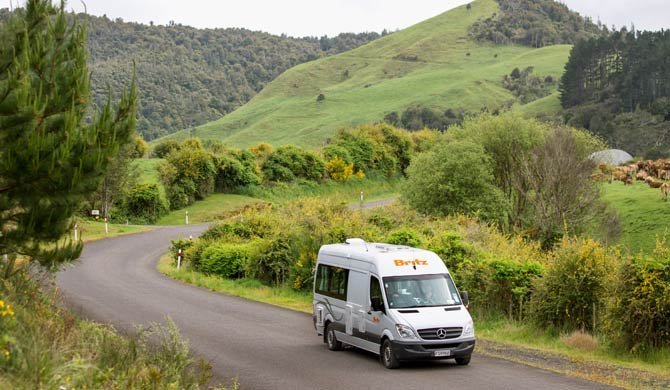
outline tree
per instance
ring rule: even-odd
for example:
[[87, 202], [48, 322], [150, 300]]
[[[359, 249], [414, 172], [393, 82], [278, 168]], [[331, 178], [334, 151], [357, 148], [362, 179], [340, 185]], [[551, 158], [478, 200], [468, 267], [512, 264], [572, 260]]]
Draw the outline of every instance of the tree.
[[518, 173], [515, 177], [515, 189], [528, 207], [523, 216], [525, 220], [523, 224], [531, 228], [531, 236], [540, 240], [545, 247], [550, 247], [561, 238], [564, 233], [581, 233], [596, 220], [605, 214], [606, 208], [600, 197], [599, 185], [589, 177], [596, 168], [596, 163], [587, 158], [586, 151], [581, 149], [578, 139], [570, 129], [558, 128], [551, 131], [542, 144], [534, 148], [528, 159], [523, 160]]
[[407, 169], [408, 177], [407, 185], [403, 186], [403, 196], [410, 205], [422, 212], [441, 215], [462, 213], [467, 214], [479, 214], [483, 219], [504, 222], [505, 214], [507, 209], [502, 192], [494, 185], [493, 168], [493, 161], [486, 153], [482, 146], [468, 140], [455, 140], [436, 145], [433, 149], [416, 157]]
[[87, 123], [85, 117], [89, 101], [89, 84], [86, 48], [86, 29], [75, 20], [69, 21], [62, 2], [59, 8], [53, 6], [50, 0], [28, 0], [24, 9], [20, 9], [0, 26], [0, 253], [8, 257], [5, 274], [11, 274], [15, 255], [23, 255], [49, 269], [78, 257], [82, 248], [81, 242], [60, 241], [63, 235], [73, 227], [72, 215], [85, 198], [97, 188], [110, 160], [124, 143], [128, 142], [134, 128], [137, 94], [134, 79], [128, 91], [123, 93], [117, 107], [113, 109], [110, 102]]

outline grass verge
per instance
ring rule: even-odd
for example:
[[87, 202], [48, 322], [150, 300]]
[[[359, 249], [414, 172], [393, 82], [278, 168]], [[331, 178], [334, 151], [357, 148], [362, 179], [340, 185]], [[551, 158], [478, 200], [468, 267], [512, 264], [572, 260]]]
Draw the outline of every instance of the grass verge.
[[79, 319], [58, 304], [56, 291], [43, 288], [25, 271], [0, 280], [0, 384], [0, 388], [25, 389], [123, 388], [164, 389], [168, 388], [195, 389], [206, 387], [211, 377], [211, 367], [207, 361], [195, 357], [190, 353], [188, 345], [181, 337], [175, 324], [166, 318], [166, 324], [154, 324], [147, 328], [138, 329], [131, 336], [122, 336], [113, 327]]
[[[626, 388], [670, 388], [670, 350], [660, 350], [645, 356], [637, 356], [615, 351], [603, 342], [596, 339], [596, 348], [585, 350], [583, 346], [566, 342], [566, 335], [557, 335], [547, 331], [543, 331], [529, 324], [502, 318], [481, 318], [475, 320], [478, 338], [478, 353], [593, 381]], [[185, 267], [178, 271], [169, 255], [165, 255], [159, 262], [157, 267], [160, 272], [174, 279], [217, 292], [307, 313], [312, 313], [312, 293], [295, 291], [287, 286], [274, 288], [262, 285], [259, 281], [251, 279], [230, 280], [193, 271]]]
[[243, 279], [231, 280], [204, 274], [190, 270], [185, 267], [177, 270], [173, 259], [168, 255], [161, 258], [158, 264], [158, 270], [162, 273], [174, 279], [184, 282], [216, 292], [260, 302], [266, 303], [277, 306], [302, 312], [311, 313], [311, 295], [304, 292], [298, 292], [286, 286], [274, 288], [263, 285], [258, 280], [252, 279]]
[[198, 201], [183, 209], [171, 211], [169, 214], [161, 218], [156, 224], [163, 226], [181, 225], [185, 224], [186, 211], [188, 211], [189, 223], [194, 224], [209, 222], [214, 220], [223, 218], [228, 214], [233, 211], [255, 203], [262, 202], [262, 199], [253, 198], [248, 196], [240, 195], [216, 193], [211, 195], [204, 200]]
[[109, 224], [107, 234], [105, 231], [105, 224], [101, 221], [86, 220], [77, 220], [79, 236], [84, 242], [88, 242], [106, 238], [116, 237], [117, 236], [145, 232], [151, 229], [147, 226], [118, 224]]

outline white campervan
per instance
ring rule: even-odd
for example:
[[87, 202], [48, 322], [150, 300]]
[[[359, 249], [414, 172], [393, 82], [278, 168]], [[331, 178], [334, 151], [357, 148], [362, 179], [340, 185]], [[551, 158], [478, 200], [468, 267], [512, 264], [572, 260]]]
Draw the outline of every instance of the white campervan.
[[343, 344], [354, 346], [380, 355], [382, 363], [388, 368], [397, 368], [401, 361], [423, 359], [455, 359], [458, 364], [467, 366], [475, 346], [474, 324], [467, 309], [468, 299], [466, 292], [459, 294], [448, 270], [441, 259], [434, 252], [403, 246], [374, 243], [367, 243], [361, 239], [348, 239], [345, 244], [323, 245], [319, 252], [315, 274], [313, 309], [314, 324], [318, 334], [323, 335], [329, 349], [334, 350], [341, 349]]

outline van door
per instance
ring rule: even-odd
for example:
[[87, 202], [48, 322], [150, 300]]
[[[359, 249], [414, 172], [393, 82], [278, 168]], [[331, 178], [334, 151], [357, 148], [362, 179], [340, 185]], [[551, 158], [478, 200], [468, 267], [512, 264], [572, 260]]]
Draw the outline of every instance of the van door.
[[[369, 280], [369, 296], [368, 307], [369, 311], [366, 312], [366, 340], [379, 345], [381, 342], [381, 338], [383, 330], [383, 323], [382, 319], [385, 314], [384, 301], [380, 281], [375, 275], [370, 275]], [[377, 305], [381, 304], [381, 306], [373, 308], [372, 303], [376, 301]]]
[[346, 327], [346, 333], [365, 340], [367, 303], [368, 301], [368, 274], [360, 271], [350, 270], [349, 275], [347, 293], [347, 301], [346, 306], [347, 310]]

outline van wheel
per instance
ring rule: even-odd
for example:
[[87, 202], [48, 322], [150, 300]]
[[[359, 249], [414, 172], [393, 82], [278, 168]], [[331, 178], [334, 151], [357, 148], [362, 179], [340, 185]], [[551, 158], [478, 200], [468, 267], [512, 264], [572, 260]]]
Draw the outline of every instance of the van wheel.
[[459, 357], [455, 358], [456, 363], [459, 365], [460, 365], [464, 366], [469, 364], [471, 359], [471, 355], [466, 355], [468, 356]]
[[333, 351], [337, 351], [342, 349], [342, 342], [338, 341], [335, 334], [334, 327], [332, 323], [328, 323], [326, 330], [326, 342], [329, 350]]
[[390, 340], [386, 339], [383, 344], [381, 352], [381, 359], [382, 363], [386, 368], [390, 369], [394, 369], [400, 367], [400, 363], [396, 357], [391, 344]]

